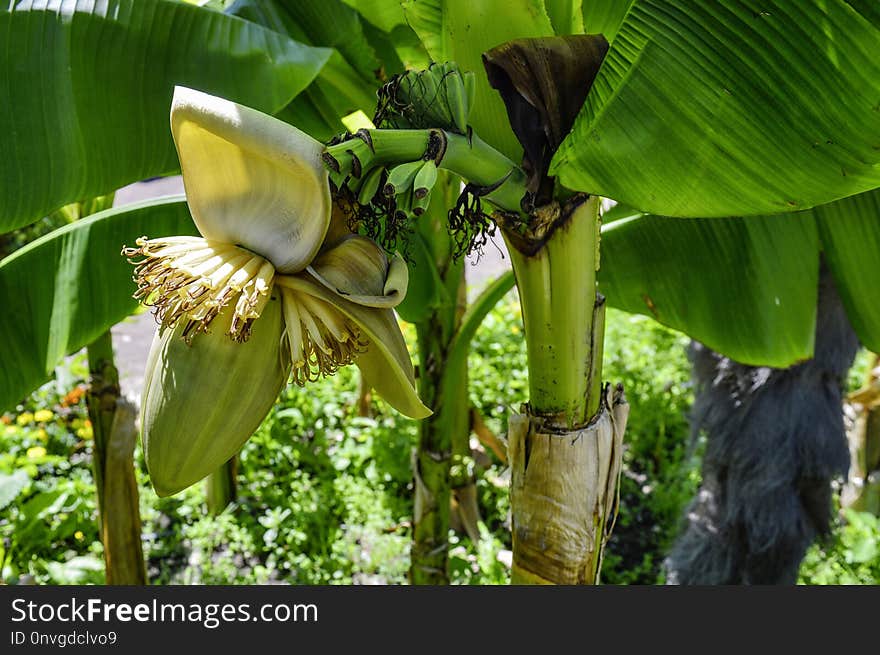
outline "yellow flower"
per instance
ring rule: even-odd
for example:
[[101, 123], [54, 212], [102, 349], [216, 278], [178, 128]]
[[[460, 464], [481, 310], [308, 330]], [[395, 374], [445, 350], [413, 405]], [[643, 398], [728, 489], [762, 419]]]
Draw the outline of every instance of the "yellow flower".
[[26, 453], [29, 459], [35, 459], [40, 458], [45, 456], [47, 452], [45, 448], [41, 446], [36, 446], [28, 449]]
[[171, 129], [180, 160], [189, 208], [201, 237], [142, 238], [122, 252], [136, 265], [137, 297], [155, 307], [160, 325], [148, 359], [142, 406], [142, 431], [146, 463], [158, 495], [175, 494], [213, 471], [238, 451], [268, 413], [288, 377], [301, 386], [354, 362], [374, 389], [401, 413], [419, 419], [431, 414], [415, 393], [413, 367], [393, 310], [406, 294], [407, 268], [400, 256], [390, 258], [370, 239], [348, 233], [338, 216], [334, 220], [327, 174], [320, 160], [324, 146], [290, 125], [255, 110], [187, 88], [176, 87], [171, 112]]
[[34, 418], [33, 413], [29, 412], [25, 412], [21, 414], [16, 418], [16, 423], [20, 426], [24, 426], [33, 422]]
[[41, 427], [36, 433], [37, 439], [45, 443], [48, 442], [49, 436], [46, 430]]
[[53, 419], [54, 415], [50, 410], [42, 409], [34, 413], [33, 417], [36, 422], [45, 422], [49, 421]]
[[85, 441], [93, 439], [93, 432], [91, 423], [87, 420], [82, 427], [76, 429], [76, 435], [81, 439], [85, 440]]
[[80, 541], [84, 539], [84, 534], [81, 530], [76, 530], [74, 534], [75, 539], [80, 540]]

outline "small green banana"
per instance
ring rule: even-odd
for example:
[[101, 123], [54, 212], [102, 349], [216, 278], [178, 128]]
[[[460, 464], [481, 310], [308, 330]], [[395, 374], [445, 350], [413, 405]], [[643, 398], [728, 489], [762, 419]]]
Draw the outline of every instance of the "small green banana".
[[384, 170], [380, 165], [370, 170], [367, 174], [363, 176], [363, 180], [358, 191], [358, 204], [365, 206], [369, 205], [379, 190], [379, 187]]
[[387, 196], [399, 195], [406, 191], [410, 191], [415, 177], [423, 164], [422, 159], [417, 161], [401, 164], [393, 168], [389, 171], [388, 178], [382, 192]]
[[413, 215], [417, 217], [422, 215], [427, 209], [430, 202], [431, 193], [429, 192], [419, 197], [418, 198], [414, 192], [413, 195], [411, 210]]
[[433, 160], [425, 161], [414, 177], [413, 185], [414, 197], [417, 199], [421, 199], [429, 195], [431, 190], [436, 182], [437, 178], [437, 166]]
[[444, 93], [449, 117], [458, 133], [464, 134], [467, 129], [467, 120], [469, 111], [466, 87], [457, 66], [446, 64], [439, 67], [442, 81], [442, 88]]
[[395, 196], [396, 207], [398, 212], [403, 212], [408, 217], [414, 215], [412, 208], [414, 199], [413, 196], [412, 188], [411, 186]]

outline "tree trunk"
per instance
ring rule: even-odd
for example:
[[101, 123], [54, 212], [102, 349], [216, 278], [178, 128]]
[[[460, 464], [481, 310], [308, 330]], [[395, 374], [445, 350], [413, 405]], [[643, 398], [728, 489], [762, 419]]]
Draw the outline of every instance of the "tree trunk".
[[460, 323], [466, 299], [463, 261], [453, 262], [451, 247], [443, 222], [434, 219], [428, 227], [432, 232], [426, 240], [449, 298], [454, 300], [435, 309], [427, 320], [416, 324], [419, 355], [419, 393], [422, 400], [434, 413], [419, 423], [419, 444], [414, 460], [415, 496], [413, 536], [411, 555], [410, 582], [415, 585], [448, 585], [448, 535], [450, 527], [451, 481], [453, 452], [460, 450], [460, 439], [467, 443], [469, 431], [469, 405], [466, 366], [461, 367], [451, 375], [445, 369], [448, 350]]
[[211, 515], [219, 515], [230, 504], [235, 501], [237, 493], [238, 456], [234, 455], [220, 468], [207, 476], [205, 483], [206, 504], [208, 511]]
[[430, 325], [417, 324], [420, 361], [420, 395], [424, 403], [435, 412], [419, 424], [419, 444], [414, 466], [415, 496], [413, 540], [411, 555], [410, 582], [415, 585], [448, 584], [448, 533], [450, 528], [451, 472], [453, 434], [459, 431], [468, 432], [468, 416], [466, 373], [460, 377], [456, 385], [442, 385], [443, 354], [448, 343]]
[[[471, 422], [471, 408], [469, 396], [467, 368], [466, 364], [458, 371], [454, 371], [452, 377], [441, 384], [454, 387], [446, 392], [454, 397], [454, 416], [451, 420], [452, 454], [452, 464], [450, 470], [450, 482], [452, 493], [451, 503], [452, 521], [457, 530], [462, 530], [475, 543], [480, 539], [478, 523], [480, 519], [475, 476], [475, 465], [470, 446]], [[457, 290], [458, 298], [454, 317], [455, 333], [458, 334], [467, 302], [467, 292], [463, 266]]]
[[847, 483], [841, 493], [841, 505], [855, 510], [880, 515], [880, 355], [877, 355], [867, 377], [865, 387], [851, 395], [851, 408], [855, 415], [847, 434], [850, 448], [851, 462]]
[[613, 527], [617, 509], [623, 438], [628, 411], [620, 388], [612, 392], [609, 388], [596, 420], [579, 429], [562, 429], [538, 416], [517, 413], [510, 417], [508, 437], [512, 472], [510, 498], [513, 517], [513, 584], [598, 584], [604, 547]]
[[104, 548], [106, 583], [112, 585], [146, 585], [146, 573], [142, 547], [138, 489], [133, 464], [133, 455], [137, 437], [135, 423], [136, 411], [132, 405], [121, 398], [117, 370], [114, 364], [111, 332], [107, 331], [87, 347], [90, 372], [90, 387], [86, 397], [88, 411], [93, 430], [93, 469], [98, 499], [100, 533]]
[[831, 518], [831, 480], [846, 472], [850, 460], [843, 428], [842, 401], [844, 379], [859, 346], [830, 274], [823, 266], [820, 277], [814, 358], [787, 369], [745, 366], [720, 355], [697, 343], [691, 345], [696, 394], [692, 415], [692, 429], [695, 436], [703, 429], [707, 437], [701, 489], [686, 512], [687, 523], [666, 561], [667, 579], [672, 584], [795, 584], [802, 559], [815, 537], [828, 531]]
[[616, 515], [623, 437], [628, 411], [622, 388], [603, 388], [601, 378], [604, 331], [604, 299], [596, 293], [596, 271], [598, 267], [598, 197], [578, 198], [556, 217], [551, 206], [546, 222], [539, 209], [532, 221], [544, 231], [524, 239], [505, 232], [520, 295], [529, 364], [530, 399], [521, 412], [510, 416], [508, 434], [510, 466], [513, 551], [512, 583], [517, 584], [597, 584], [604, 548]]

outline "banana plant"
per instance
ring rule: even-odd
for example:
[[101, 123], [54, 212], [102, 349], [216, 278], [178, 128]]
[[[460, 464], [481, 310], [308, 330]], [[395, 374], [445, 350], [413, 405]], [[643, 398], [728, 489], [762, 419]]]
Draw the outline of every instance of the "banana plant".
[[[464, 135], [439, 124], [434, 130], [376, 130], [327, 149], [328, 163], [338, 185], [348, 185], [376, 167], [429, 159], [472, 183], [471, 196], [461, 201], [472, 217], [485, 215], [477, 203], [487, 203], [509, 246], [521, 298], [530, 369], [530, 403], [510, 421], [515, 582], [595, 582], [607, 525], [611, 523], [625, 409], [619, 394], [601, 387], [602, 304], [595, 286], [600, 247], [596, 196], [604, 196], [663, 216], [703, 218], [792, 212], [868, 191], [880, 185], [878, 62], [871, 55], [880, 45], [880, 14], [867, 2], [749, 2], [700, 3], [694, 0], [570, 3], [414, 0], [403, 4], [409, 22], [435, 61], [453, 60], [476, 75], [474, 103]], [[780, 365], [809, 354], [811, 328], [797, 330], [797, 343], [773, 322], [784, 311], [774, 297], [757, 340], [740, 340], [737, 347]], [[492, 49], [514, 39], [605, 30], [607, 38], [573, 46], [576, 41], [523, 41]], [[602, 254], [602, 267], [626, 277], [624, 264]], [[642, 294], [640, 311], [663, 312], [652, 295]], [[750, 237], [763, 230], [750, 220], [732, 229]], [[845, 238], [834, 216], [829, 216], [829, 239]], [[675, 277], [655, 280], [667, 294], [675, 294]], [[587, 53], [581, 64], [572, 64], [565, 50]], [[836, 94], [810, 92], [817, 85], [838, 89]], [[738, 273], [747, 287], [749, 269]], [[772, 267], [756, 257], [754, 267]], [[590, 442], [593, 452], [578, 449]], [[836, 53], [847, 52], [846, 64]]]
[[[838, 199], [877, 187], [877, 79], [878, 13], [869, 3], [852, 1], [790, 3], [737, 0], [709, 5], [691, 0], [580, 3], [536, 0], [467, 2], [430, 0], [404, 2], [405, 17], [435, 61], [458, 60], [461, 70], [475, 72], [474, 97], [466, 129], [381, 130], [364, 133], [362, 142], [345, 142], [358, 156], [349, 160], [342, 148], [327, 152], [348, 171], [431, 159], [472, 184], [453, 217], [460, 226], [483, 234], [492, 209], [510, 246], [523, 304], [532, 380], [528, 407], [512, 419], [515, 580], [588, 582], [596, 579], [605, 527], [613, 511], [614, 454], [619, 451], [623, 406], [619, 395], [599, 393], [602, 314], [595, 292], [595, 269], [599, 262], [597, 194], [664, 216], [711, 217], [790, 211]], [[611, 45], [592, 84], [591, 74], [565, 86], [581, 94], [551, 102], [556, 78], [538, 61], [536, 78], [546, 84], [536, 94], [501, 57], [496, 57], [496, 86], [506, 86], [508, 104], [496, 95], [482, 69], [482, 54], [511, 39], [583, 33], [603, 32]], [[154, 171], [175, 169], [171, 141], [154, 127], [157, 139], [144, 139], [138, 152], [149, 162], [138, 167], [101, 166], [76, 168], [77, 178], [57, 178], [45, 195], [42, 188], [19, 193], [22, 180], [13, 166], [3, 216], [20, 225], [81, 194], [93, 195]], [[18, 385], [13, 398], [47, 375], [46, 365], [80, 340], [84, 332], [54, 312], [35, 315], [40, 329], [35, 352], [52, 353], [36, 367], [26, 364], [32, 383]], [[540, 137], [512, 129], [507, 117], [511, 102], [521, 110], [537, 112]], [[201, 9], [158, 2], [141, 4], [150, 18]], [[83, 33], [63, 26], [90, 24], [68, 6], [53, 39]], [[577, 454], [565, 443], [584, 428], [598, 453]], [[69, 152], [97, 139], [75, 122], [67, 143]], [[391, 25], [399, 8], [396, 2], [375, 2], [376, 12]], [[46, 149], [27, 149], [15, 142], [22, 171]], [[771, 352], [772, 338], [751, 347], [753, 357], [781, 358]], [[187, 222], [180, 202], [161, 205], [158, 211]], [[538, 497], [559, 498], [559, 515], [547, 516]], [[3, 125], [24, 142], [37, 131], [25, 125]], [[40, 18], [17, 23], [9, 34], [41, 26]], [[560, 118], [556, 104], [574, 108], [573, 124]], [[35, 338], [12, 329], [13, 340], [33, 347]], [[72, 62], [58, 61], [57, 75], [81, 69]], [[584, 473], [600, 459], [607, 465], [602, 476]], [[290, 40], [264, 33], [277, 52]], [[101, 116], [100, 107], [88, 106], [74, 118]], [[589, 429], [601, 425], [607, 439], [601, 444]], [[643, 311], [658, 307], [654, 297], [641, 298]], [[18, 122], [43, 114], [32, 111], [15, 115]], [[97, 229], [112, 221], [103, 216], [90, 224]], [[572, 493], [567, 481], [574, 480], [582, 491]], [[569, 308], [565, 295], [583, 300]], [[604, 270], [614, 267], [603, 253]], [[249, 88], [265, 89], [263, 79]], [[518, 163], [525, 150], [526, 167]]]

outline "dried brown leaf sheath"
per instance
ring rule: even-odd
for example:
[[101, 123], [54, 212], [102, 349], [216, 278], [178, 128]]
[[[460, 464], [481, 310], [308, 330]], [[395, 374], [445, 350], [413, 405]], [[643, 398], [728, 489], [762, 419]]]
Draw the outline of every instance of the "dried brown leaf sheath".
[[567, 36], [520, 39], [508, 42], [483, 54], [483, 61], [490, 84], [499, 91], [505, 104], [512, 128], [524, 149], [523, 166], [529, 176], [528, 188], [535, 196], [534, 206], [540, 206], [549, 201], [552, 188], [547, 173], [552, 156], [570, 130], [590, 89], [608, 49], [608, 42], [603, 35], [572, 35]]

